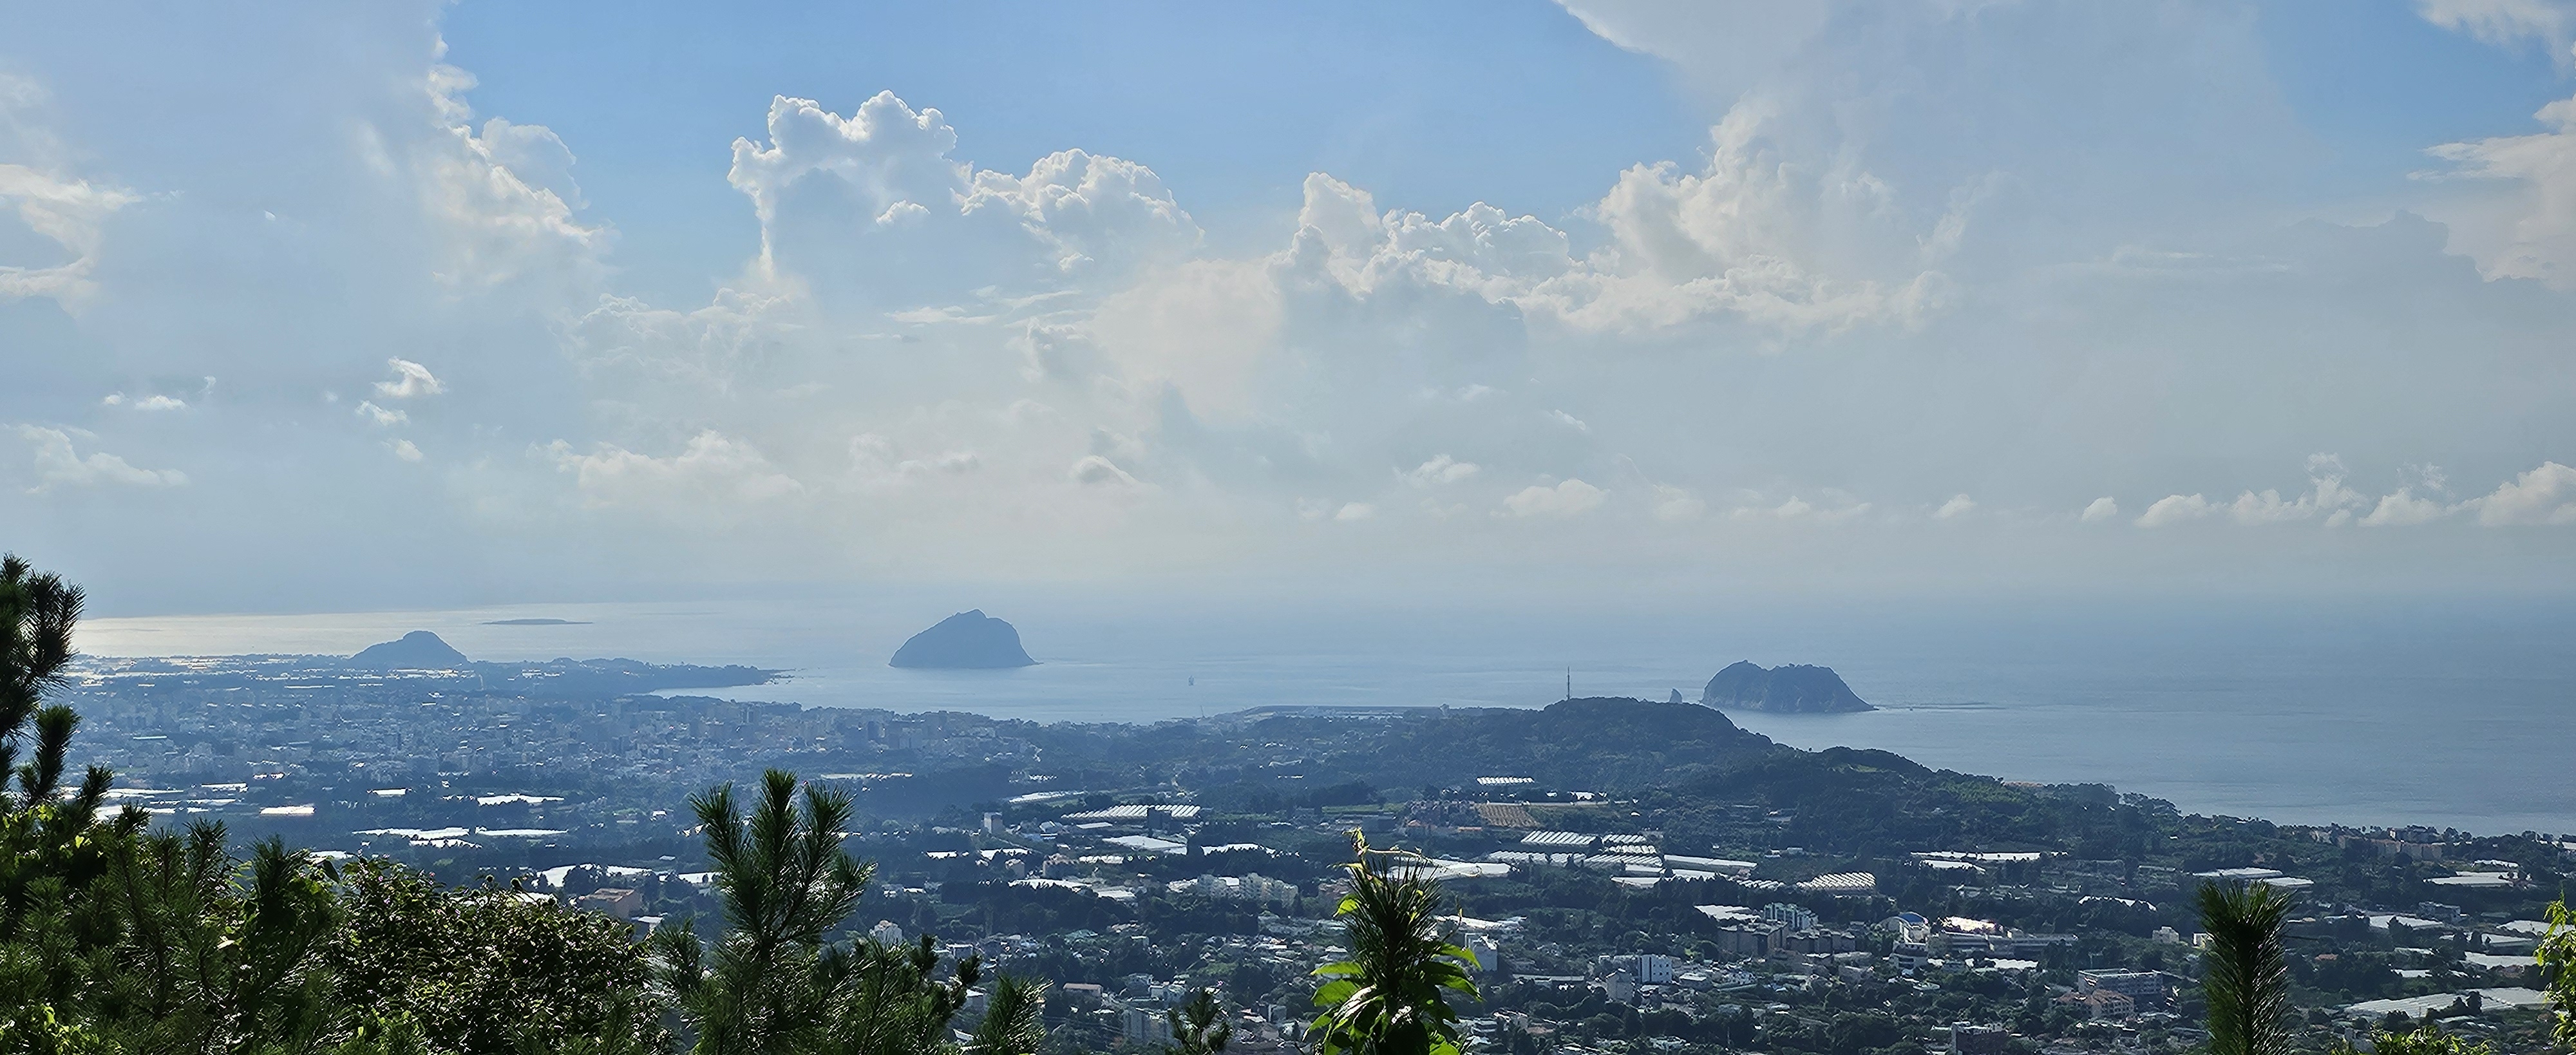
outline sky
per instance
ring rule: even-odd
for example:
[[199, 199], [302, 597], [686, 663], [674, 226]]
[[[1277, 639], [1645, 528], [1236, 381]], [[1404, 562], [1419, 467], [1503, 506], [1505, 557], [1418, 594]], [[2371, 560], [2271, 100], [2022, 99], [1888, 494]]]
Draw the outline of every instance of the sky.
[[1682, 2], [1668, 0], [1279, 5], [464, 3], [7, 6], [0, 48], [0, 544], [88, 585], [102, 614], [323, 611], [1002, 582], [1125, 591], [1299, 593], [1351, 604], [1784, 595], [2377, 598], [2576, 590], [2576, 2], [2549, 0]]

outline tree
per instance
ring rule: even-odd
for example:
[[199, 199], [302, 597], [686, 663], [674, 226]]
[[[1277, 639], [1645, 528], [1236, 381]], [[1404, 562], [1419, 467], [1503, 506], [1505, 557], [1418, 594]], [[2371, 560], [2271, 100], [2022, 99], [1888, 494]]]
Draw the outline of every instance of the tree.
[[588, 1037], [593, 1051], [643, 1051], [661, 1047], [660, 1004], [649, 996], [650, 960], [627, 923], [601, 914], [576, 911], [550, 898], [531, 898], [497, 883], [453, 891], [426, 875], [379, 860], [362, 860], [342, 871], [337, 889], [346, 918], [323, 956], [342, 1000], [378, 1019], [403, 1021], [437, 1051], [473, 1055], [508, 1055], [531, 1043]]
[[1439, 928], [1441, 897], [1423, 858], [1400, 851], [1370, 849], [1361, 833], [1353, 832], [1356, 859], [1348, 865], [1353, 887], [1338, 906], [1352, 958], [1316, 969], [1314, 975], [1330, 979], [1313, 998], [1323, 1010], [1310, 1029], [1319, 1038], [1321, 1055], [1455, 1055], [1460, 1049], [1456, 1014], [1446, 1003], [1444, 988], [1473, 998], [1477, 991], [1467, 969], [1475, 957]]
[[1044, 983], [1007, 976], [998, 976], [989, 995], [984, 1015], [963, 1047], [967, 1055], [1035, 1055], [1046, 1041], [1042, 1015]]
[[[2413, 1031], [2400, 1032], [2383, 1029], [2374, 1031], [2371, 1037], [2372, 1055], [2497, 1055], [2493, 1045], [2485, 1042], [2471, 1043], [2457, 1035], [2444, 1032], [2436, 1023], [2428, 1022]], [[2334, 1045], [2331, 1055], [2358, 1055], [2358, 1048], [2347, 1041]]]
[[747, 816], [737, 806], [731, 785], [719, 785], [690, 802], [702, 825], [728, 927], [701, 970], [693, 931], [683, 928], [664, 946], [682, 969], [675, 977], [675, 989], [698, 1030], [697, 1050], [706, 1055], [744, 1055], [798, 1050], [815, 1042], [826, 1025], [830, 975], [847, 973], [846, 954], [825, 957], [824, 938], [854, 909], [872, 872], [840, 849], [841, 830], [852, 815], [848, 795], [808, 786], [799, 805], [794, 775], [770, 769]]
[[2576, 917], [2563, 898], [2550, 904], [2548, 915], [2549, 927], [2537, 949], [2537, 959], [2540, 967], [2548, 976], [2547, 1000], [2555, 1016], [2555, 1035], [2561, 1046], [2576, 1047]]
[[199, 822], [179, 831], [153, 829], [140, 809], [99, 815], [112, 774], [93, 766], [75, 790], [64, 788], [65, 756], [78, 719], [69, 707], [44, 703], [74, 654], [70, 637], [82, 605], [82, 591], [11, 556], [0, 557], [0, 1051], [259, 1053], [337, 1051], [347, 1055], [503, 1055], [538, 1043], [571, 1055], [621, 1055], [660, 1047], [659, 1009], [646, 992], [647, 960], [623, 923], [527, 900], [493, 886], [457, 892], [388, 862], [361, 862], [346, 872], [271, 838], [238, 857], [222, 824]]
[[2285, 1055], [2290, 1046], [2290, 980], [2283, 929], [2292, 901], [2281, 890], [2268, 884], [2226, 885], [2205, 882], [2197, 894], [2202, 927], [2210, 937], [2204, 960], [2204, 987], [2208, 1012], [2209, 1045], [2212, 1055]]
[[758, 800], [739, 808], [728, 784], [691, 800], [701, 822], [724, 912], [726, 931], [706, 945], [686, 923], [656, 933], [654, 946], [701, 1055], [779, 1055], [826, 1052], [859, 1055], [1032, 1055], [1043, 1043], [1043, 985], [1009, 977], [994, 979], [983, 1018], [961, 1049], [950, 1028], [981, 976], [980, 960], [969, 956], [946, 981], [937, 977], [940, 958], [931, 934], [903, 947], [863, 937], [847, 942], [833, 940], [857, 905], [873, 872], [839, 846], [852, 806], [844, 793], [799, 785], [794, 775], [774, 770], [764, 773]]
[[1232, 1025], [1225, 1020], [1222, 1006], [1212, 989], [1200, 988], [1180, 1007], [1165, 1010], [1166, 1022], [1174, 1039], [1170, 1049], [1173, 1055], [1217, 1055], [1225, 1050], [1231, 1038]]

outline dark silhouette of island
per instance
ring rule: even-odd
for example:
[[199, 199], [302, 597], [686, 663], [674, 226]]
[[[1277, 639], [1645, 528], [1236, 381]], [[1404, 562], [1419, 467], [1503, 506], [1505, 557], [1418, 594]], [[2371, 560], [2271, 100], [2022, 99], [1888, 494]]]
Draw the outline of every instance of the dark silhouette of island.
[[555, 626], [592, 625], [587, 621], [577, 621], [554, 618], [516, 618], [486, 621], [480, 625], [495, 626]]
[[351, 666], [385, 669], [426, 670], [461, 669], [469, 665], [469, 659], [431, 632], [415, 630], [394, 641], [375, 644], [364, 649], [350, 659]]
[[1867, 711], [1876, 709], [1858, 697], [1830, 667], [1788, 664], [1769, 670], [1744, 660], [1722, 669], [1705, 687], [1701, 703], [1714, 707], [1785, 713], [1841, 713]]
[[951, 616], [908, 639], [894, 654], [888, 665], [899, 668], [934, 669], [992, 669], [1025, 667], [1036, 663], [1023, 649], [1017, 630], [1006, 621], [987, 616], [978, 609]]
[[[351, 658], [317, 657], [319, 666], [353, 672], [385, 672], [422, 687], [490, 691], [530, 691], [569, 697], [607, 697], [672, 689], [718, 688], [765, 684], [779, 679], [783, 672], [737, 665], [719, 667], [653, 664], [630, 659], [570, 659], [502, 662], [472, 661], [429, 631], [414, 631], [395, 641], [372, 645]], [[221, 687], [221, 679], [204, 679], [206, 686]]]

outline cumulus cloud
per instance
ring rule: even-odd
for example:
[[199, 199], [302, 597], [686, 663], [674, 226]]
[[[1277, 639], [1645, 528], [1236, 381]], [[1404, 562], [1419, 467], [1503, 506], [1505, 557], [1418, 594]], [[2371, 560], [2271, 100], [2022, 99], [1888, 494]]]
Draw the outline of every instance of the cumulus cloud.
[[444, 386], [424, 365], [397, 357], [387, 359], [387, 364], [395, 373], [394, 380], [375, 382], [374, 390], [380, 395], [393, 399], [407, 399], [438, 395], [445, 391]]
[[1871, 508], [1871, 503], [1858, 501], [1837, 491], [1824, 494], [1824, 503], [1813, 502], [1794, 494], [1776, 505], [1756, 504], [1737, 508], [1732, 515], [1739, 521], [1773, 520], [1787, 522], [1809, 522], [1830, 525], [1840, 524], [1864, 516]]
[[1472, 478], [1481, 468], [1473, 463], [1455, 460], [1445, 452], [1435, 456], [1410, 470], [1397, 470], [1397, 476], [1411, 487], [1420, 488], [1453, 483]]
[[413, 463], [419, 463], [425, 461], [425, 453], [410, 439], [396, 439], [387, 444], [388, 449], [400, 460]]
[[492, 118], [477, 129], [463, 95], [475, 86], [475, 77], [460, 68], [437, 63], [424, 80], [433, 121], [441, 133], [412, 144], [405, 157], [394, 156], [386, 130], [370, 127], [367, 141], [379, 167], [412, 171], [441, 253], [432, 274], [452, 289], [480, 292], [516, 283], [564, 292], [594, 290], [605, 273], [601, 259], [613, 236], [607, 226], [582, 224], [574, 214], [585, 202], [570, 173], [574, 154], [549, 128]]
[[2134, 522], [2139, 528], [2157, 528], [2204, 518], [2217, 511], [2202, 493], [2194, 493], [2188, 495], [2172, 494], [2155, 502]]
[[2576, 97], [2550, 102], [2534, 115], [2549, 131], [2438, 145], [2427, 152], [2452, 166], [2436, 177], [2495, 183], [2493, 195], [2473, 201], [2448, 218], [2455, 238], [2489, 277], [2537, 278], [2561, 289], [2576, 289]]
[[1553, 486], [1532, 485], [1502, 499], [1503, 511], [1512, 517], [1574, 517], [1596, 510], [1607, 500], [1608, 492], [1577, 478], [1569, 478]]
[[976, 472], [983, 466], [983, 459], [972, 450], [949, 450], [907, 457], [888, 437], [871, 433], [852, 438], [849, 447], [853, 474], [865, 485], [891, 485], [930, 478], [962, 476]]
[[2476, 509], [2479, 523], [2487, 526], [2576, 524], [2576, 469], [2551, 460], [2500, 485], [2494, 492], [2466, 503]]
[[2095, 499], [2084, 507], [2079, 516], [2080, 523], [2094, 523], [2110, 520], [2119, 516], [2119, 507], [2114, 497], [2104, 496]]
[[32, 445], [39, 483], [31, 491], [40, 493], [57, 485], [80, 487], [111, 485], [146, 487], [176, 487], [187, 483], [186, 475], [176, 470], [154, 470], [138, 468], [117, 455], [95, 450], [85, 456], [78, 453], [71, 435], [66, 430], [21, 424], [16, 430], [20, 437]]
[[144, 412], [159, 412], [183, 410], [189, 407], [185, 400], [160, 394], [137, 397], [130, 397], [122, 393], [112, 393], [101, 400], [101, 405], [113, 407], [125, 407]]
[[1652, 500], [1654, 513], [1658, 519], [1675, 522], [1698, 520], [1707, 512], [1707, 502], [1681, 487], [1658, 483], [1653, 490]]
[[2416, 496], [2410, 487], [2401, 489], [2381, 497], [2369, 513], [2360, 518], [2359, 523], [2366, 527], [2401, 526], [2414, 526], [2432, 522], [2452, 513], [2452, 507], [2432, 498]]
[[409, 419], [408, 413], [402, 410], [385, 408], [371, 401], [362, 401], [354, 411], [355, 415], [380, 427], [387, 427], [407, 423]]
[[1966, 515], [1977, 509], [1977, 503], [1966, 494], [1958, 494], [1943, 503], [1933, 514], [1935, 520], [1952, 520]]
[[1107, 458], [1096, 454], [1083, 456], [1075, 462], [1068, 473], [1074, 483], [1090, 486], [1108, 486], [1131, 487], [1140, 486], [1140, 482], [1132, 475]]
[[760, 503], [806, 493], [803, 483], [777, 469], [754, 444], [712, 430], [702, 430], [690, 438], [680, 452], [667, 457], [656, 457], [604, 443], [588, 453], [579, 452], [560, 440], [543, 449], [556, 469], [573, 477], [586, 504], [659, 506], [678, 512], [712, 499], [727, 502]]
[[769, 111], [766, 143], [736, 140], [729, 182], [751, 199], [763, 233], [758, 267], [765, 274], [829, 301], [887, 307], [910, 307], [986, 286], [1023, 290], [1057, 288], [1074, 279], [1105, 280], [1150, 263], [1176, 260], [1199, 244], [1200, 230], [1151, 170], [1133, 162], [1070, 149], [1039, 159], [1024, 176], [979, 169], [950, 157], [957, 134], [937, 108], [914, 108], [889, 91], [877, 94], [844, 118], [813, 100], [776, 96]]
[[[2354, 506], [2368, 505], [2368, 499], [2345, 484], [2346, 471], [2339, 457], [2329, 454], [2314, 454], [2307, 461], [2311, 487], [2286, 499], [2278, 489], [2246, 490], [2224, 505], [2209, 502], [2202, 494], [2170, 495], [2154, 503], [2136, 522], [2140, 527], [2160, 527], [2224, 512], [2236, 525], [2257, 526], [2323, 518], [2329, 526], [2339, 526], [2352, 520]], [[2116, 514], [2115, 503], [2104, 515]]]

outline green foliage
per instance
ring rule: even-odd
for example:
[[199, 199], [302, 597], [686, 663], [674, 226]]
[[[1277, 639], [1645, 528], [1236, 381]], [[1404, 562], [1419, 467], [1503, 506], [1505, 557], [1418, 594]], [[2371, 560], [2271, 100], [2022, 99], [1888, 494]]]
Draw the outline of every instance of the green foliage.
[[1231, 1041], [1232, 1027], [1225, 1019], [1222, 1006], [1212, 990], [1201, 987], [1180, 1007], [1165, 1010], [1166, 1022], [1174, 1039], [1170, 1049], [1173, 1055], [1219, 1055]]
[[[764, 775], [757, 801], [740, 808], [728, 784], [693, 799], [716, 874], [727, 930], [707, 944], [686, 924], [657, 933], [654, 946], [702, 1055], [780, 1055], [829, 1052], [874, 1055], [943, 1055], [961, 1050], [949, 1030], [981, 973], [979, 961], [969, 957], [948, 980], [939, 979], [934, 939], [925, 933], [913, 946], [893, 947], [865, 938], [849, 943], [832, 940], [862, 896], [872, 870], [840, 849], [841, 833], [852, 813], [848, 795], [816, 787], [799, 788], [794, 775], [772, 770]], [[985, 1055], [1032, 1055], [1043, 1043], [1041, 985], [1005, 976], [994, 982], [983, 1019], [964, 1048]]]
[[1320, 1055], [1458, 1055], [1458, 1017], [1445, 1000], [1444, 988], [1474, 998], [1478, 990], [1466, 970], [1475, 957], [1439, 928], [1440, 896], [1436, 884], [1424, 874], [1422, 858], [1398, 851], [1374, 850], [1354, 831], [1355, 860], [1348, 866], [1353, 887], [1338, 907], [1352, 958], [1316, 969], [1314, 975], [1329, 979], [1315, 994], [1315, 1004], [1325, 1009], [1313, 1022], [1310, 1033], [1318, 1039]]
[[92, 766], [76, 788], [64, 787], [65, 757], [79, 718], [42, 697], [62, 682], [82, 592], [10, 555], [0, 559], [0, 776], [14, 778], [14, 791], [0, 784], [0, 1009], [0, 1052], [465, 1053], [503, 1055], [541, 1046], [585, 1055], [648, 1051], [663, 1046], [643, 951], [620, 922], [529, 902], [497, 889], [457, 892], [387, 862], [362, 862], [346, 873], [271, 839], [236, 857], [221, 824], [155, 831], [138, 809], [100, 815], [112, 774]]
[[2197, 897], [2202, 926], [2209, 936], [2203, 982], [2208, 1012], [2209, 1047], [2213, 1055], [2283, 1055], [2290, 1050], [2292, 1005], [2284, 928], [2292, 900], [2279, 889], [2267, 884], [2225, 885], [2204, 883]]
[[[2410, 1032], [2374, 1031], [2371, 1038], [2373, 1055], [2497, 1055], [2493, 1044], [2483, 1042], [2471, 1043], [2459, 1036], [2442, 1031], [2437, 1024], [2428, 1023]], [[2351, 1055], [2356, 1051], [2349, 1043], [2338, 1047], [2335, 1055]]]
[[2549, 927], [2536, 953], [2539, 966], [2547, 975], [2547, 1000], [2555, 1018], [2555, 1036], [2561, 1046], [2576, 1047], [2576, 916], [2562, 899], [2552, 903], [2548, 910]]
[[647, 1050], [660, 1045], [659, 1005], [646, 994], [650, 964], [627, 924], [598, 914], [573, 911], [549, 897], [522, 897], [517, 889], [490, 885], [463, 891], [448, 890], [425, 875], [381, 861], [361, 861], [344, 872], [340, 893], [348, 919], [323, 957], [344, 1000], [406, 1024], [436, 1051], [500, 1055], [552, 1038], [586, 1038], [606, 1051]]

